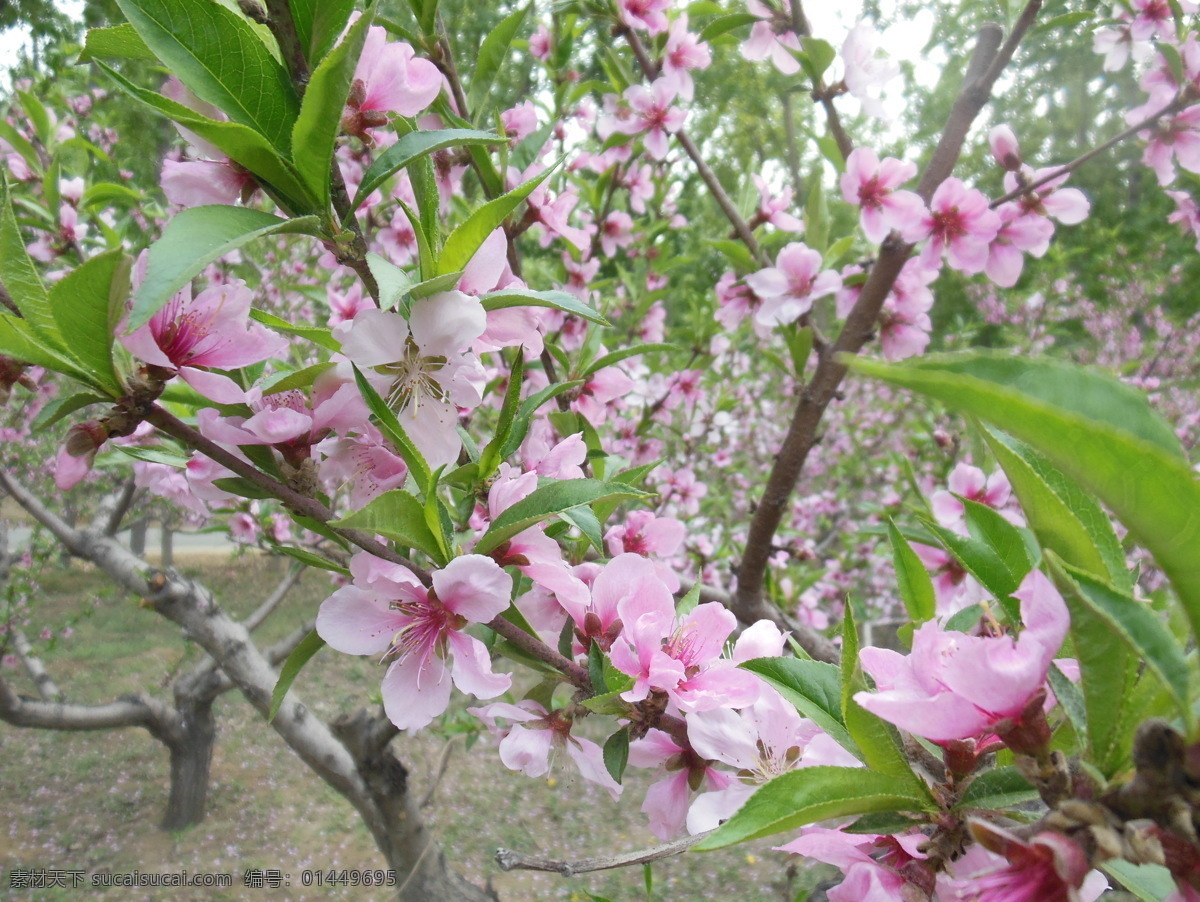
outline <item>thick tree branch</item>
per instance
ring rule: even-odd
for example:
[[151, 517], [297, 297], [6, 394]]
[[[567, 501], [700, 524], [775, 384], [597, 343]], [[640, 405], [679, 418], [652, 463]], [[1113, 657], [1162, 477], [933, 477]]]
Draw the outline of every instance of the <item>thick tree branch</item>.
[[541, 858], [502, 848], [497, 850], [493, 859], [504, 872], [516, 869], [557, 873], [565, 877], [572, 877], [579, 874], [644, 864], [680, 854], [709, 835], [712, 830], [642, 850], [611, 856], [598, 856], [575, 860]]
[[62, 703], [65, 699], [65, 695], [47, 671], [40, 659], [34, 652], [23, 631], [18, 628], [11, 632], [13, 649], [25, 668], [27, 673], [34, 684], [39, 696], [44, 702], [53, 703]]
[[157, 738], [172, 736], [179, 731], [178, 715], [168, 706], [149, 696], [142, 694], [124, 696], [116, 701], [101, 705], [85, 705], [35, 700], [19, 696], [6, 682], [0, 679], [0, 719], [16, 727], [72, 731], [96, 731], [136, 727], [144, 728]]
[[[882, 305], [913, 249], [894, 233], [886, 239], [858, 299], [830, 353], [821, 355], [812, 380], [804, 389], [750, 527], [745, 550], [738, 572], [738, 585], [733, 609], [743, 621], [770, 609], [761, 593], [774, 537], [802, 469], [818, 437], [818, 427], [829, 404], [836, 396], [847, 369], [843, 358], [857, 354], [873, 334]], [[918, 193], [928, 203], [937, 187], [952, 173], [967, 133], [990, 96], [990, 90], [1001, 69], [996, 66], [1002, 37], [999, 26], [989, 25], [981, 29], [963, 83], [940, 140], [921, 178]], [[1021, 34], [1017, 31], [1004, 48], [1010, 59]], [[1026, 29], [1033, 19], [1023, 14], [1021, 21]], [[1038, 7], [1036, 0], [1028, 6]]]

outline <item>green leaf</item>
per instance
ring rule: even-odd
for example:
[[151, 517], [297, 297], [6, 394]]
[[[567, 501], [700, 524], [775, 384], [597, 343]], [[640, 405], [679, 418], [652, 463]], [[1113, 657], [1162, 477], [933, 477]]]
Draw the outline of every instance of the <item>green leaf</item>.
[[127, 456], [139, 460], [179, 468], [185, 467], [189, 459], [189, 455], [175, 448], [168, 446], [161, 446], [155, 447], [111, 444], [108, 446]]
[[700, 41], [707, 42], [737, 28], [757, 22], [759, 18], [749, 13], [736, 13], [722, 16], [709, 23], [701, 32]]
[[815, 81], [820, 79], [838, 54], [833, 46], [822, 39], [805, 36], [801, 38], [802, 46], [805, 54], [810, 62], [810, 66], [806, 68]]
[[603, 761], [608, 772], [617, 783], [621, 782], [628, 761], [630, 740], [628, 729], [622, 728], [608, 737], [603, 747]]
[[288, 159], [265, 138], [251, 127], [238, 123], [211, 119], [167, 98], [132, 83], [103, 62], [97, 61], [97, 65], [126, 93], [153, 110], [171, 119], [217, 147], [233, 160], [259, 178], [270, 193], [277, 195], [286, 208], [295, 214], [318, 210], [319, 204]]
[[959, 496], [959, 500], [964, 506], [964, 519], [969, 535], [987, 545], [995, 551], [1004, 566], [1019, 582], [1036, 564], [1038, 559], [1036, 543], [1026, 538], [1030, 534], [1015, 526], [996, 510], [984, 504]]
[[403, 270], [384, 258], [372, 252], [366, 255], [368, 266], [379, 287], [379, 301], [381, 309], [394, 309], [409, 293], [414, 284], [411, 278]]
[[315, 67], [329, 51], [343, 32], [354, 8], [354, 0], [289, 0], [296, 32], [310, 68]]
[[92, 393], [78, 393], [76, 394], [56, 397], [44, 406], [34, 419], [30, 427], [34, 433], [47, 428], [69, 414], [93, 404], [111, 402], [111, 398]]
[[257, 210], [231, 206], [213, 205], [185, 209], [169, 221], [160, 239], [150, 246], [145, 278], [136, 293], [127, 329], [130, 333], [147, 322], [174, 295], [209, 264], [254, 239], [279, 233], [312, 233], [320, 222], [313, 216], [287, 220]]
[[732, 817], [693, 848], [698, 851], [708, 851], [786, 831], [829, 818], [893, 811], [934, 811], [935, 807], [926, 796], [913, 794], [912, 782], [861, 768], [817, 766], [787, 772], [759, 788]]
[[435, 536], [426, 521], [424, 509], [420, 501], [410, 493], [397, 489], [378, 496], [362, 509], [331, 523], [335, 527], [358, 529], [370, 533], [378, 533], [404, 545], [419, 550], [443, 566], [448, 562]]
[[262, 392], [264, 396], [294, 390], [308, 391], [319, 376], [336, 365], [331, 361], [314, 364], [291, 373], [283, 373], [263, 386]]
[[[21, 312], [27, 332], [41, 344], [47, 345], [56, 352], [66, 351], [66, 346], [53, 315], [48, 294], [29, 255], [11, 204], [10, 188], [6, 177], [0, 172], [0, 282]], [[29, 362], [35, 362], [25, 357], [20, 357]]]
[[598, 371], [614, 364], [624, 359], [649, 353], [679, 350], [673, 345], [662, 343], [647, 343], [626, 347], [604, 355], [591, 363], [581, 375], [585, 378]]
[[117, 26], [89, 29], [86, 35], [84, 47], [79, 58], [79, 62], [86, 62], [96, 59], [120, 59], [155, 60], [156, 56], [145, 43], [132, 25], [125, 23]]
[[373, 6], [369, 4], [367, 10], [352, 27], [345, 37], [314, 69], [305, 91], [291, 135], [292, 156], [296, 167], [309, 189], [318, 197], [323, 210], [330, 203], [331, 169], [336, 139], [341, 131], [342, 114], [367, 33], [373, 19]]
[[516, 451], [525, 438], [534, 412], [549, 400], [582, 384], [580, 379], [551, 385], [525, 399], [519, 407], [512, 429], [500, 451], [501, 460], [506, 459]]
[[888, 517], [888, 534], [892, 546], [894, 563], [900, 595], [910, 618], [914, 623], [919, 624], [933, 618], [936, 613], [936, 599], [933, 584], [927, 570], [909, 543], [899, 531], [892, 520]]
[[429, 484], [431, 472], [423, 455], [412, 442], [392, 411], [366, 379], [356, 365], [354, 371], [356, 383], [371, 412], [375, 417], [380, 429], [403, 459], [420, 487]]
[[726, 256], [739, 272], [744, 273], [750, 272], [760, 268], [758, 263], [750, 252], [742, 242], [729, 239], [704, 239], [705, 242]]
[[520, 397], [524, 384], [524, 353], [519, 350], [508, 376], [508, 385], [499, 415], [495, 434], [482, 451], [479, 459], [478, 478], [486, 479], [494, 473], [502, 460], [501, 451], [511, 431], [520, 406]]
[[[1052, 557], [1049, 562], [1057, 580], [1065, 589], [1073, 621], [1079, 604], [1083, 605], [1099, 620], [1098, 629], [1076, 640], [1076, 652], [1082, 667], [1089, 648], [1080, 646], [1080, 639], [1093, 643], [1101, 640], [1101, 649], [1110, 650], [1112, 643], [1095, 634], [1101, 629], [1122, 642], [1133, 655], [1129, 660], [1134, 675], [1140, 663], [1150, 671], [1169, 692], [1185, 724], [1190, 726], [1193, 717], [1189, 701], [1189, 670], [1182, 648], [1158, 614], [1147, 604], [1138, 601], [1094, 576]], [[1089, 726], [1094, 712], [1102, 712], [1107, 703], [1107, 718], [1111, 721], [1119, 718], [1120, 704], [1114, 704], [1114, 699], [1126, 698], [1133, 681], [1118, 687], [1111, 678], [1107, 682], [1108, 694], [1089, 700]], [[1110, 666], [1118, 678], [1123, 675], [1119, 659], [1110, 654]], [[1097, 669], [1104, 666], [1098, 655], [1093, 655]], [[1118, 696], [1110, 693], [1117, 689], [1123, 690]]]
[[118, 283], [127, 289], [129, 262], [120, 248], [91, 257], [52, 287], [49, 296], [51, 311], [71, 354], [99, 385], [116, 391], [121, 387], [112, 362], [112, 344], [119, 315], [123, 312], [125, 297], [123, 292], [118, 292], [120, 297], [113, 298], [114, 280], [122, 266], [126, 267], [126, 278]]
[[805, 717], [813, 721], [836, 741], [853, 754], [859, 754], [854, 742], [846, 728], [841, 705], [841, 681], [839, 669], [834, 665], [823, 662], [787, 657], [770, 657], [745, 661], [739, 666], [758, 675], [781, 693]]
[[442, 150], [462, 146], [503, 144], [505, 139], [491, 132], [462, 128], [431, 131], [414, 131], [402, 136], [390, 147], [374, 159], [364, 174], [362, 183], [356, 194], [354, 204], [356, 208], [389, 178], [412, 162]]
[[248, 479], [234, 476], [214, 479], [213, 483], [218, 489], [243, 498], [258, 500], [264, 500], [274, 498], [273, 494], [267, 489]]
[[288, 545], [273, 545], [274, 549], [295, 559], [306, 565], [333, 572], [346, 576], [351, 576], [350, 571], [344, 566], [306, 549]]
[[1133, 588], [1124, 553], [1107, 516], [1095, 499], [1062, 473], [1044, 456], [1025, 443], [981, 424], [982, 435], [1009, 479], [1030, 527], [1044, 549], [1053, 551], [1069, 564], [1096, 574], [1106, 574], [1118, 589], [1129, 592]]
[[437, 263], [436, 274], [444, 274], [463, 270], [489, 235], [504, 222], [508, 215], [542, 183], [546, 180], [560, 163], [561, 159], [541, 173], [511, 191], [484, 204], [472, 212], [468, 218], [454, 229], [447, 238]]
[[485, 311], [521, 306], [528, 306], [550, 308], [573, 314], [603, 326], [611, 325], [603, 316], [568, 292], [555, 290], [539, 291], [528, 289], [505, 289], [487, 294], [480, 299]]
[[1086, 702], [1082, 690], [1065, 675], [1057, 663], [1053, 663], [1047, 674], [1047, 680], [1059, 706], [1066, 716], [1077, 737], [1089, 737]]
[[563, 511], [608, 499], [635, 499], [645, 497], [650, 494], [620, 483], [606, 483], [590, 479], [557, 480], [542, 486], [497, 516], [475, 547], [475, 553], [487, 554], [522, 531]]
[[530, 7], [529, 3], [504, 18], [484, 39], [479, 49], [468, 95], [468, 109], [477, 122], [491, 93], [492, 86], [508, 54], [513, 40], [520, 29]]
[[971, 809], [995, 810], [1008, 808], [1038, 799], [1038, 793], [1013, 765], [985, 771], [974, 778], [954, 810]]
[[1128, 527], [1134, 538], [1146, 546], [1170, 579], [1195, 633], [1200, 633], [1200, 556], [1194, 552], [1200, 544], [1200, 483], [1192, 471], [1171, 428], [1151, 411], [1142, 394], [1102, 374], [1045, 361], [972, 354], [960, 356], [924, 358], [920, 363], [890, 366], [874, 361], [857, 360], [849, 363], [857, 371], [917, 390], [992, 423], [1042, 452], [1050, 462], [1108, 506]]
[[337, 352], [341, 350], [341, 343], [332, 336], [331, 330], [325, 327], [306, 325], [295, 325], [275, 315], [257, 308], [251, 308], [250, 317], [256, 321], [276, 331], [297, 335], [303, 337], [324, 348]]
[[559, 512], [561, 519], [579, 530], [593, 548], [601, 555], [605, 555], [605, 548], [602, 533], [602, 528], [596, 513], [589, 507], [582, 507], [571, 510]]
[[254, 128], [285, 155], [291, 150], [291, 130], [299, 111], [299, 103], [289, 75], [245, 17], [213, 0], [117, 0], [117, 4], [149, 48], [196, 96], [224, 111], [231, 120]]
[[274, 688], [267, 719], [271, 723], [278, 712], [291, 686], [305, 665], [326, 644], [314, 627], [290, 654], [281, 669], [279, 679]]
[[871, 769], [907, 782], [911, 792], [918, 794], [927, 793], [924, 782], [913, 772], [903, 751], [895, 727], [860, 706], [853, 698], [854, 693], [868, 689], [858, 661], [859, 640], [851, 606], [847, 603], [843, 620], [841, 669], [842, 711], [847, 729], [859, 751], [859, 756]]
[[1117, 881], [1129, 892], [1143, 902], [1162, 902], [1176, 891], [1176, 886], [1169, 870], [1162, 865], [1135, 865], [1120, 859], [1112, 859], [1100, 867]]
[[79, 369], [78, 365], [64, 353], [46, 345], [30, 328], [27, 321], [0, 311], [0, 354], [28, 364], [42, 366], [58, 372], [70, 375], [85, 383], [90, 382], [88, 375]]
[[921, 522], [932, 532], [947, 551], [994, 596], [1002, 601], [1010, 596], [1020, 585], [1021, 578], [1011, 570], [996, 549], [986, 542], [971, 536], [963, 536], [931, 519], [921, 518]]

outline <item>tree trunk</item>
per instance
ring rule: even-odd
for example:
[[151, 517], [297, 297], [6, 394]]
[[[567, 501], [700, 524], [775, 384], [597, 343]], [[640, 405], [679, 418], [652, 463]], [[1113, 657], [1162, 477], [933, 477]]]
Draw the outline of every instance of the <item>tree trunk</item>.
[[365, 709], [339, 719], [334, 725], [334, 733], [350, 751], [379, 815], [365, 818], [380, 850], [398, 877], [398, 898], [403, 902], [497, 902], [498, 896], [489, 888], [480, 888], [450, 869], [443, 852], [420, 814], [418, 802], [408, 790], [408, 771], [386, 746], [397, 730], [384, 719], [370, 714]]
[[168, 744], [170, 755], [170, 792], [161, 830], [179, 830], [200, 823], [205, 815], [215, 737], [215, 725], [212, 710], [213, 698], [177, 699], [176, 708], [181, 718], [181, 734]]

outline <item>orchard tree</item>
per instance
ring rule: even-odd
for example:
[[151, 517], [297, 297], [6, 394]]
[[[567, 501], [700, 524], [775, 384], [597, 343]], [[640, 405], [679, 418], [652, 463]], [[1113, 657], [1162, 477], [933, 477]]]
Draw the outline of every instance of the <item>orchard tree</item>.
[[[1200, 170], [1200, 52], [1191, 0], [1017, 8], [937, 10], [924, 61], [894, 62], [922, 18], [907, 4], [814, 25], [800, 2], [674, 5], [658, 0], [520, 6], [470, 21], [430, 0], [395, 9], [336, 3], [116, 0], [126, 22], [89, 30], [82, 53], [107, 85], [74, 100], [70, 122], [21, 86], [1, 135], [9, 164], [0, 209], [0, 372], [16, 416], [0, 485], [62, 543], [183, 627], [302, 758], [354, 804], [397, 869], [425, 868], [403, 892], [437, 898], [465, 891], [439, 856], [409, 860], [424, 844], [390, 740], [438, 721], [461, 691], [507, 767], [537, 778], [557, 762], [619, 797], [630, 765], [657, 777], [640, 806], [665, 846], [630, 854], [590, 848], [553, 861], [502, 850], [498, 864], [575, 874], [785, 833], [778, 847], [843, 871], [829, 899], [1092, 899], [1116, 883], [1147, 899], [1200, 895], [1193, 634], [1200, 625], [1194, 333], [1188, 275], [1200, 214], [1189, 190]], [[33, 484], [50, 476], [66, 498], [130, 457], [135, 486], [334, 577], [335, 585], [277, 678], [263, 652], [193, 584], [123, 551], [102, 504], [94, 528], [71, 526]], [[122, 97], [173, 122], [181, 138], [161, 164], [162, 206], [105, 172], [116, 137], [86, 123], [88, 107]], [[312, 718], [288, 690], [323, 645], [378, 661], [382, 714], [364, 712], [332, 731]], [[859, 621], [900, 619], [892, 649], [861, 642]], [[35, 464], [47, 428], [69, 421], [50, 470]], [[575, 730], [586, 717], [609, 724], [603, 746]], [[1110, 167], [1088, 198], [1086, 167]]]

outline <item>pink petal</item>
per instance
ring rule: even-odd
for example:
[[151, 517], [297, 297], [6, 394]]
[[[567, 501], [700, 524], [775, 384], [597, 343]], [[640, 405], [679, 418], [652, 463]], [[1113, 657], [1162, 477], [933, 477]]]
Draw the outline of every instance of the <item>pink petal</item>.
[[426, 726], [445, 711], [449, 704], [451, 689], [451, 678], [445, 663], [436, 653], [425, 656], [409, 655], [394, 662], [389, 668], [382, 682], [381, 689], [385, 712], [394, 725], [400, 730], [417, 730]]
[[482, 699], [492, 698], [502, 694], [511, 688], [511, 675], [494, 673], [487, 647], [476, 638], [452, 629], [447, 635], [447, 642], [454, 656], [453, 671], [453, 681], [460, 691], [477, 696]]
[[316, 619], [316, 631], [330, 646], [343, 653], [355, 655], [377, 655], [388, 649], [394, 636], [407, 622], [406, 618], [389, 609], [372, 593], [353, 586], [346, 586], [337, 590], [322, 603]]

